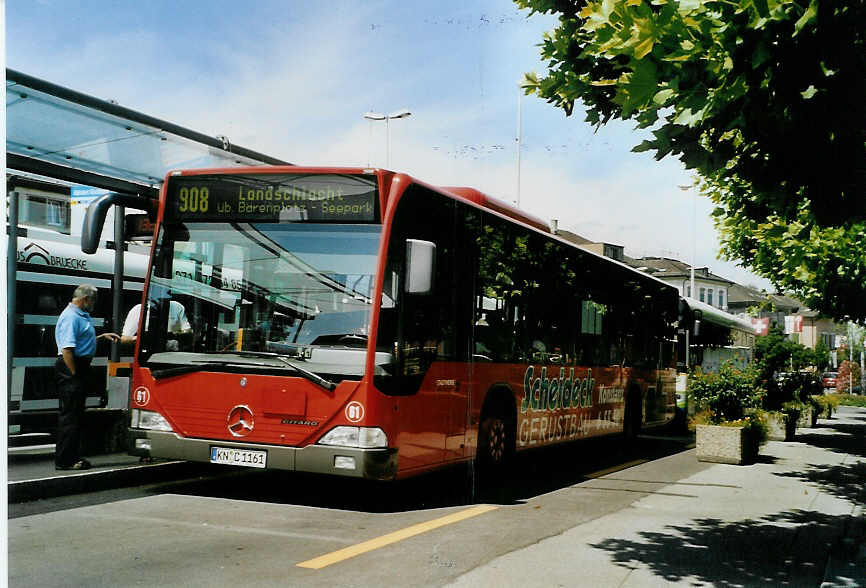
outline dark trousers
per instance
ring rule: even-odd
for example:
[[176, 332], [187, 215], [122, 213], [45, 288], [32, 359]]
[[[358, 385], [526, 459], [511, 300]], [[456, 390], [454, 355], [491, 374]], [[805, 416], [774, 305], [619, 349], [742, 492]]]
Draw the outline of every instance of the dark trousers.
[[60, 405], [56, 445], [55, 462], [57, 466], [70, 466], [76, 463], [80, 458], [81, 429], [84, 413], [90, 367], [90, 358], [76, 358], [76, 374], [72, 375], [60, 356], [55, 365], [55, 372]]

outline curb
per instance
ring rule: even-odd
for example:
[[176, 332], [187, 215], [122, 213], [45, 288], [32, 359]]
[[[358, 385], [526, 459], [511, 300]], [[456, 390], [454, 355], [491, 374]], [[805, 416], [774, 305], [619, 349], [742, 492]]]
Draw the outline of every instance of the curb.
[[201, 465], [183, 461], [171, 461], [162, 463], [135, 465], [116, 469], [83, 471], [74, 475], [60, 475], [30, 480], [12, 481], [8, 482], [8, 502], [11, 504], [74, 494], [114, 489], [122, 487], [166, 481], [186, 475], [194, 475], [202, 470]]

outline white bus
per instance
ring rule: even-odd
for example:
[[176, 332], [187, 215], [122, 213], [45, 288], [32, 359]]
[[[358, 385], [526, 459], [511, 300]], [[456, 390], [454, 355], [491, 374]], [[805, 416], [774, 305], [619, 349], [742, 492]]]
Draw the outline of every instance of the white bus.
[[[80, 236], [65, 235], [54, 231], [22, 226], [24, 235], [17, 238], [17, 263], [14, 326], [14, 354], [11, 367], [11, 384], [8, 395], [9, 433], [44, 432], [54, 426], [59, 406], [53, 368], [57, 355], [54, 331], [58, 316], [71, 299], [75, 287], [82, 283], [90, 283], [99, 289], [98, 303], [92, 315], [97, 332], [120, 331], [123, 324], [112, 325], [112, 283], [114, 268], [114, 250], [101, 243], [96, 253], [90, 255], [82, 253]], [[128, 242], [124, 260], [124, 274], [121, 322], [132, 305], [140, 303], [149, 250], [147, 245]], [[108, 408], [107, 368], [111, 345], [100, 340], [93, 364], [93, 384], [86, 401], [87, 408]], [[132, 348], [122, 350], [123, 355], [130, 356]], [[121, 361], [129, 361], [130, 357], [121, 357]]]

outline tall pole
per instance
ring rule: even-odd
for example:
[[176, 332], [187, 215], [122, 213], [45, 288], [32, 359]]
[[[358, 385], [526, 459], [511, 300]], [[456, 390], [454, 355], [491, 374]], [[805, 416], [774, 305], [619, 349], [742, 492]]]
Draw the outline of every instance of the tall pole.
[[[696, 260], [696, 206], [697, 194], [695, 193], [692, 198], [693, 202], [693, 210], [691, 226], [692, 231], [692, 255], [690, 273], [690, 297], [696, 299], [698, 298], [697, 293], [695, 291], [695, 282], [694, 271]], [[683, 192], [691, 192], [695, 184], [691, 185], [682, 185], [678, 186]]]
[[518, 89], [517, 130], [516, 144], [517, 154], [517, 175], [516, 198], [516, 206], [520, 207], [521, 189], [521, 145], [522, 123], [522, 99], [521, 92], [522, 88], [520, 84], [518, 84]]
[[[386, 126], [386, 167], [390, 168], [391, 149], [390, 148], [390, 120], [404, 118], [409, 116], [412, 114], [407, 108], [387, 115], [371, 111], [364, 114], [364, 118], [373, 121], [385, 120]], [[370, 136], [372, 140], [372, 125], [370, 128]], [[369, 147], [368, 149], [368, 166], [369, 164]]]
[[[113, 296], [112, 331], [119, 334], [122, 329], [122, 303], [125, 243], [124, 227], [125, 215], [125, 206], [116, 206], [114, 213], [114, 234], [115, 250], [113, 284]], [[120, 362], [120, 341], [114, 341], [111, 345], [111, 362]]]
[[7, 401], [11, 392], [11, 388], [13, 366], [15, 333], [17, 325], [16, 316], [16, 284], [17, 262], [18, 214], [19, 195], [16, 190], [8, 193], [8, 225], [9, 229], [8, 236], [7, 263]]
[[386, 168], [390, 170], [390, 154], [391, 156], [390, 147], [390, 117], [386, 116], [385, 120], [386, 122]]
[[849, 373], [848, 377], [849, 383], [849, 394], [853, 394], [853, 370], [851, 369], [853, 366], [853, 351], [854, 341], [852, 325], [850, 319], [847, 326], [849, 335], [848, 337], [849, 357]]
[[697, 299], [697, 294], [695, 291], [695, 279], [694, 274], [696, 259], [696, 205], [697, 195], [694, 193], [692, 198], [693, 202], [692, 229], [692, 260], [690, 272], [690, 279], [691, 297]]
[[368, 120], [369, 137], [368, 140], [368, 150], [367, 167], [370, 168], [371, 166], [371, 156], [372, 134], [372, 120]]

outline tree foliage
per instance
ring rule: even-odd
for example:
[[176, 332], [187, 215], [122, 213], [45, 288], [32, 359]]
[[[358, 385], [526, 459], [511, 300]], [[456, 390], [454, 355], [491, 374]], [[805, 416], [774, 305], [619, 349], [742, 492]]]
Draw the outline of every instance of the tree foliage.
[[830, 362], [830, 351], [823, 341], [819, 341], [812, 352], [812, 359], [810, 363], [815, 366], [818, 372], [822, 372], [826, 370]]
[[559, 26], [544, 37], [540, 51], [549, 68], [546, 75], [526, 74], [526, 92], [535, 93], [571, 114], [577, 101], [585, 105], [587, 121], [598, 126], [612, 119], [631, 120], [653, 136], [633, 150], [653, 152], [657, 159], [673, 154], [700, 176], [702, 191], [716, 203], [715, 215], [725, 258], [740, 260], [784, 290], [792, 290], [810, 306], [838, 319], [846, 315], [866, 320], [866, 32], [866, 0], [839, 2], [812, 0], [515, 0], [519, 6], [535, 12], [559, 14]]
[[860, 365], [855, 362], [844, 360], [839, 366], [836, 384], [836, 390], [840, 393], [846, 393], [850, 390], [860, 393], [861, 375]]

